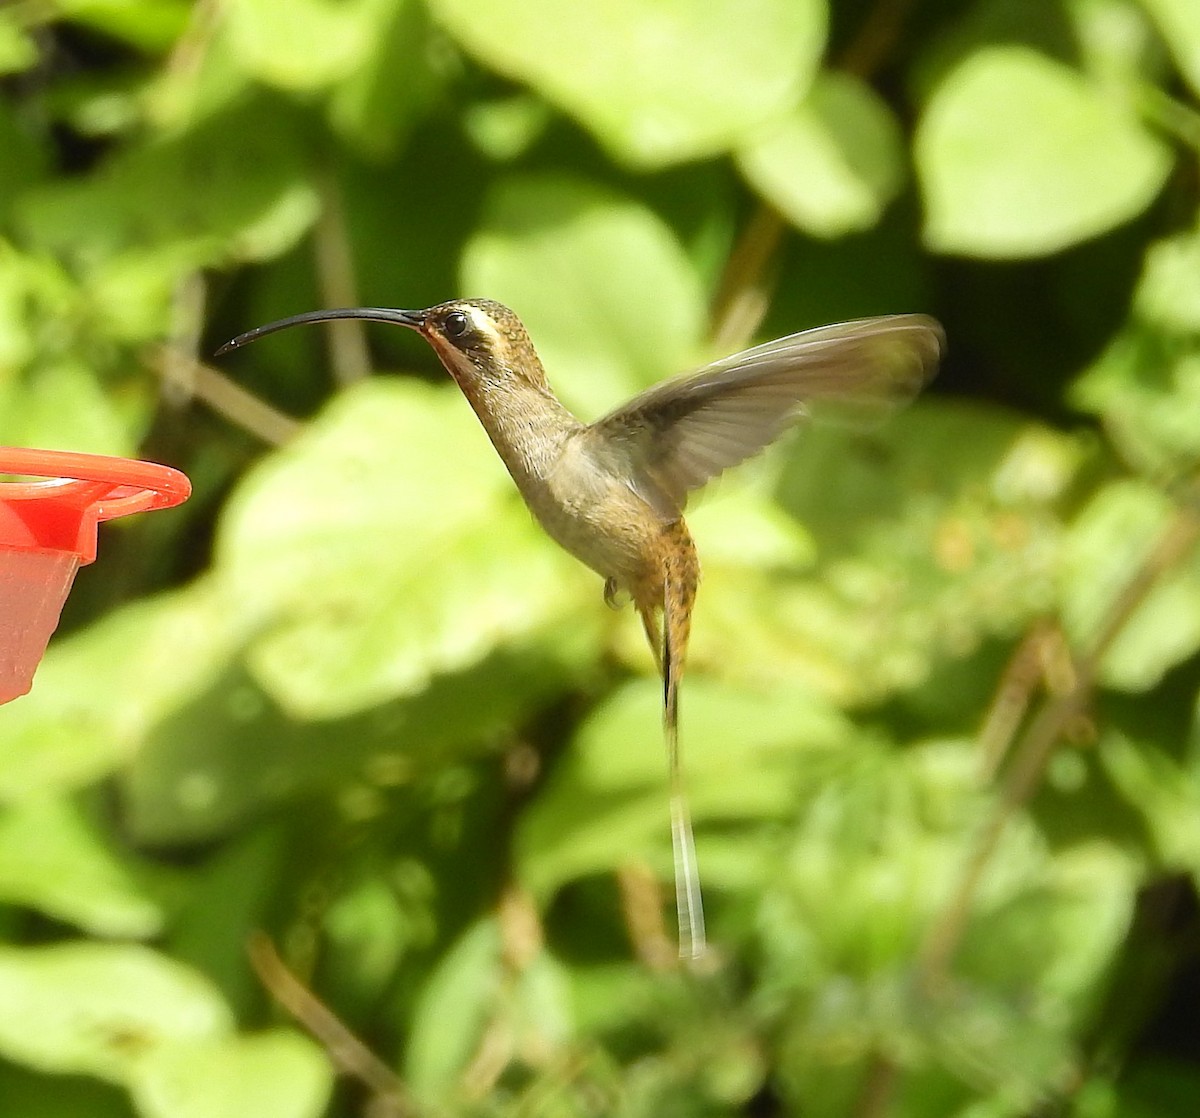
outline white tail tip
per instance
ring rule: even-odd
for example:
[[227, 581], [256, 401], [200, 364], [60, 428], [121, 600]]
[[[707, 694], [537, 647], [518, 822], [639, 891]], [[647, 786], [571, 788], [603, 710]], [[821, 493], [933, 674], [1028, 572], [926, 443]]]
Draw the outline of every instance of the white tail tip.
[[676, 793], [671, 796], [671, 817], [675, 872], [675, 881], [679, 936], [679, 957], [685, 960], [697, 960], [705, 955], [707, 947], [702, 896], [692, 827], [686, 803], [682, 795]]

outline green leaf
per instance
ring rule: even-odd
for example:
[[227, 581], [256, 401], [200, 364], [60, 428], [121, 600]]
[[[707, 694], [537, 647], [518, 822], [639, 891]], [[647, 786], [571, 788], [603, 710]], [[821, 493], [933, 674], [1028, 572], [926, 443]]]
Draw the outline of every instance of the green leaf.
[[1113, 782], [1140, 813], [1151, 837], [1157, 862], [1169, 870], [1184, 870], [1191, 873], [1193, 880], [1200, 882], [1200, 767], [1194, 761], [1189, 765], [1180, 765], [1162, 750], [1149, 742], [1131, 740], [1122, 733], [1112, 731], [1105, 734], [1100, 743], [1100, 759]]
[[18, 73], [28, 69], [36, 63], [38, 56], [37, 49], [32, 39], [20, 28], [16, 25], [8, 14], [0, 11], [0, 75]]
[[419, 1098], [433, 1100], [451, 1094], [501, 1000], [503, 977], [500, 930], [495, 918], [477, 922], [446, 952], [426, 982], [413, 1013], [405, 1056], [405, 1079]]
[[568, 406], [579, 407], [588, 419], [618, 404], [638, 389], [689, 366], [697, 355], [705, 314], [698, 278], [670, 228], [643, 204], [578, 179], [547, 175], [502, 179], [488, 201], [481, 226], [466, 246], [462, 263], [463, 289], [508, 303], [522, 317], [547, 368], [549, 378]]
[[[262, 984], [248, 965], [247, 942], [250, 933], [271, 926], [280, 903], [291, 896], [297, 859], [303, 859], [306, 870], [310, 863], [307, 852], [301, 854], [294, 845], [296, 819], [279, 814], [244, 829], [224, 843], [207, 847], [212, 856], [200, 858], [176, 879], [177, 889], [167, 941], [172, 957], [200, 971], [216, 983], [239, 1018], [257, 1019], [264, 1002]], [[307, 819], [301, 830], [310, 835]]]
[[[778, 971], [767, 976], [768, 984], [804, 990], [818, 988], [823, 970], [865, 978], [901, 965], [945, 901], [948, 880], [958, 871], [964, 837], [972, 834], [984, 806], [972, 744], [964, 739], [929, 740], [901, 752], [860, 734], [843, 751], [798, 771], [793, 802], [794, 822], [765, 872], [772, 883], [759, 903], [766, 932], [778, 940], [771, 956]], [[1020, 891], [1041, 862], [1041, 845], [1032, 828], [1023, 820], [1010, 827], [975, 903], [988, 908]]]
[[[1080, 1020], [1090, 1008], [1098, 983], [1110, 969], [1131, 924], [1138, 881], [1138, 866], [1128, 853], [1106, 842], [1094, 840], [1057, 851], [1000, 904], [983, 905], [977, 910], [960, 956], [962, 971], [998, 990], [1011, 984], [1025, 991], [1033, 981], [1040, 1002], [1039, 1015], [1050, 1014], [1061, 1022], [1068, 1013]], [[1039, 944], [1027, 970], [1017, 979], [1011, 964], [1013, 952], [1027, 950], [1032, 940]]]
[[329, 110], [330, 120], [339, 134], [368, 155], [377, 158], [393, 155], [402, 138], [409, 132], [419, 111], [433, 98], [440, 79], [430, 60], [429, 17], [420, 0], [370, 0], [363, 12], [373, 20], [366, 54], [349, 75], [340, 80], [332, 94]]
[[227, 1037], [234, 1026], [228, 1009], [211, 985], [196, 973], [158, 953], [142, 947], [81, 942], [38, 948], [0, 948], [0, 1002], [6, 1009], [0, 1017], [0, 1053], [10, 1060], [48, 1072], [90, 1075], [120, 1083], [136, 1082], [142, 1062], [161, 1049], [179, 1043], [195, 1044]]
[[815, 70], [824, 45], [827, 14], [825, 0], [613, 0], [605, 4], [557, 4], [550, 0], [433, 0], [434, 16], [482, 63], [511, 78], [528, 83], [588, 127], [617, 158], [638, 168], [653, 168], [715, 154], [734, 146], [749, 130], [787, 109], [804, 91]]
[[384, 705], [333, 720], [301, 721], [277, 705], [238, 663], [147, 731], [136, 755], [121, 774], [128, 828], [140, 841], [158, 844], [207, 840], [227, 834], [250, 819], [284, 805], [351, 787], [376, 789], [416, 780], [478, 753], [565, 691], [577, 676], [570, 662], [580, 635], [566, 631], [547, 634], [542, 645], [501, 650], [462, 670], [438, 674], [424, 688]]
[[819, 75], [807, 98], [789, 117], [764, 129], [738, 151], [738, 167], [758, 192], [784, 214], [798, 228], [819, 237], [834, 237], [871, 228], [900, 188], [904, 174], [904, 149], [899, 126], [888, 104], [859, 79], [843, 73], [827, 72]]
[[161, 930], [164, 916], [159, 906], [145, 892], [131, 868], [110, 848], [108, 840], [73, 805], [60, 800], [37, 799], [0, 812], [0, 900], [31, 907], [101, 936], [147, 937]]
[[[614, 869], [634, 857], [649, 860], [669, 874], [671, 865], [665, 759], [661, 745], [661, 685], [646, 678], [627, 685], [594, 712], [571, 743], [570, 750], [522, 818], [514, 845], [519, 878], [543, 902], [563, 883], [588, 874]], [[786, 815], [794, 796], [792, 782], [798, 757], [806, 753], [823, 756], [845, 747], [851, 735], [848, 725], [822, 701], [794, 692], [735, 689], [692, 676], [686, 680], [681, 701], [681, 732], [693, 818], [700, 826], [706, 821], [742, 821]]]
[[1194, 229], [1153, 242], [1146, 253], [1143, 271], [1135, 294], [1134, 319], [1071, 387], [1071, 402], [1103, 418], [1108, 435], [1126, 461], [1147, 476], [1163, 478], [1186, 476], [1200, 459], [1200, 427], [1192, 420], [1200, 403], [1200, 241], [1200, 232]]
[[146, 53], [166, 52], [185, 31], [191, 14], [191, 6], [187, 0], [55, 0], [55, 9], [60, 16], [95, 29], [110, 37], [124, 41]]
[[1200, 95], [1200, 8], [1190, 0], [1140, 0], [1141, 5], [1145, 8], [1160, 30], [1164, 42], [1173, 55], [1180, 72], [1188, 83], [1194, 94]]
[[310, 1040], [288, 1029], [276, 1029], [259, 1034], [198, 1043], [193, 1041], [165, 1046], [142, 1064], [130, 1088], [142, 1118], [309, 1118], [324, 1114], [333, 1083], [332, 1070], [323, 1052]]
[[67, 359], [45, 363], [22, 376], [0, 381], [0, 441], [6, 445], [40, 447], [113, 455], [130, 455], [135, 451], [140, 424], [133, 424], [118, 407], [118, 403], [97, 378], [94, 370], [78, 360]]
[[1147, 207], [1161, 187], [1171, 166], [1169, 150], [1131, 117], [1106, 100], [1101, 90], [1067, 67], [1024, 47], [982, 48], [949, 73], [936, 88], [922, 116], [915, 139], [915, 157], [926, 205], [925, 243], [935, 251], [1001, 259], [1048, 255], [1104, 232], [1133, 218]]
[[135, 344], [161, 340], [173, 317], [178, 317], [180, 279], [195, 269], [196, 247], [193, 243], [173, 242], [147, 249], [130, 249], [96, 264], [89, 275], [84, 297], [88, 316], [108, 339]]
[[817, 559], [801, 550], [777, 569], [753, 566], [701, 549], [705, 575], [697, 602], [689, 658], [696, 668], [730, 680], [808, 686], [838, 703], [874, 702], [924, 681], [937, 667], [969, 658], [989, 636], [1013, 634], [1053, 605], [1060, 526], [1058, 504], [1080, 464], [1082, 443], [1003, 413], [930, 397], [873, 432], [857, 435], [818, 426], [800, 433], [791, 446], [777, 489], [778, 501], [811, 535]]
[[1200, 228], [1193, 229], [1153, 242], [1147, 250], [1143, 270], [1136, 294], [1136, 309], [1142, 319], [1167, 331], [1182, 334], [1200, 334]]
[[[214, 596], [211, 582], [201, 581], [186, 590], [133, 603], [61, 642], [52, 642], [28, 696], [0, 708], [0, 802], [78, 788], [114, 770], [138, 750], [155, 724], [207, 685], [240, 646], [239, 618]], [[94, 567], [85, 569], [76, 580], [103, 576], [103, 555]]]
[[1082, 69], [1105, 89], [1106, 93], [1118, 103], [1138, 104], [1147, 85], [1162, 82], [1162, 59], [1156, 43], [1153, 26], [1135, 0], [1070, 0], [1064, 13], [1070, 19], [1074, 42], [1068, 60], [1078, 55]]
[[365, 63], [378, 30], [381, 0], [290, 0], [286, 6], [267, 0], [240, 0], [224, 13], [234, 50], [242, 67], [257, 80], [288, 90], [304, 92], [318, 89], [351, 76]]
[[527, 151], [544, 134], [551, 119], [551, 111], [546, 102], [532, 94], [523, 92], [511, 96], [478, 102], [467, 107], [463, 122], [465, 129], [480, 152], [499, 162], [511, 161]]
[[[189, 56], [187, 65], [162, 67], [144, 89], [143, 103], [147, 117], [159, 133], [168, 135], [194, 128], [215, 115], [229, 110], [248, 95], [254, 84], [241, 62], [227, 20], [220, 18], [212, 28], [207, 28], [202, 49]], [[270, 126], [259, 125], [260, 130]]]
[[20, 227], [37, 246], [89, 262], [114, 256], [125, 250], [146, 251], [153, 247], [184, 244], [190, 256], [181, 256], [181, 268], [219, 262], [270, 258], [290, 248], [314, 221], [318, 206], [316, 193], [307, 180], [297, 136], [283, 118], [264, 128], [253, 100], [211, 118], [182, 134], [121, 148], [98, 170], [83, 180], [59, 180], [26, 193], [17, 216]]
[[[1063, 624], [1076, 647], [1085, 651], [1098, 636], [1121, 595], [1135, 585], [1142, 567], [1173, 516], [1170, 502], [1159, 490], [1142, 481], [1128, 480], [1111, 483], [1100, 490], [1077, 517], [1064, 541], [1060, 596]], [[1164, 571], [1116, 635], [1102, 661], [1100, 676], [1108, 686], [1129, 691], [1146, 691], [1158, 683], [1164, 673], [1200, 649], [1200, 558], [1193, 550], [1174, 571]]]
[[737, 484], [724, 478], [718, 483], [719, 491], [706, 493], [688, 513], [687, 523], [707, 566], [738, 567], [748, 570], [792, 570], [810, 568], [817, 558], [815, 543], [810, 533], [771, 498], [757, 482], [764, 474], [756, 474], [754, 486]]
[[[488, 918], [473, 925], [446, 953], [423, 987], [414, 1012], [405, 1062], [405, 1078], [419, 1099], [432, 1101], [459, 1098], [470, 1089], [465, 1083], [473, 1058], [490, 1037], [504, 1037], [503, 1043], [532, 1062], [544, 1063], [566, 1055], [565, 1046], [573, 1031], [573, 1010], [567, 969], [535, 946], [528, 957], [515, 963], [506, 949], [496, 918]], [[530, 950], [524, 943], [518, 950]]]
[[[436, 674], [468, 668], [499, 648], [522, 644], [565, 620], [598, 589], [598, 583], [547, 539], [531, 519], [470, 409], [455, 388], [376, 378], [340, 396], [303, 435], [250, 473], [228, 506], [218, 545], [218, 569], [234, 612], [270, 627], [249, 650], [250, 663], [266, 690], [290, 713], [307, 717], [341, 716], [396, 696], [420, 692]], [[561, 647], [577, 649], [584, 630]]]

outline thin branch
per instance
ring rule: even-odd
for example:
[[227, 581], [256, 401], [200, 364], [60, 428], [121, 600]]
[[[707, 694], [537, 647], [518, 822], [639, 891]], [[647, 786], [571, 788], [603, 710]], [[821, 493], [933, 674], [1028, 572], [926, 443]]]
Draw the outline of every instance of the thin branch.
[[[327, 307], [349, 307], [358, 305], [359, 299], [341, 192], [332, 172], [325, 172], [319, 179], [321, 206], [314, 232], [314, 247], [318, 280], [322, 301]], [[343, 319], [327, 323], [325, 327], [330, 360], [335, 380], [344, 386], [371, 374], [371, 362], [363, 321]]]
[[197, 360], [207, 301], [207, 289], [202, 273], [194, 270], [183, 277], [172, 292], [169, 342], [163, 349], [160, 376], [163, 396], [168, 404], [178, 408], [195, 396], [193, 368]]
[[677, 947], [665, 924], [662, 885], [656, 874], [642, 862], [630, 861], [619, 866], [615, 874], [621, 898], [621, 910], [630, 942], [638, 959], [650, 970], [660, 972], [677, 969], [679, 963]]
[[710, 311], [711, 335], [714, 346], [721, 351], [734, 350], [745, 346], [763, 320], [769, 305], [772, 285], [768, 277], [781, 245], [786, 226], [783, 219], [773, 207], [763, 201], [757, 208], [729, 257]]
[[1034, 692], [1040, 683], [1056, 694], [1064, 689], [1059, 681], [1062, 671], [1053, 669], [1052, 664], [1070, 656], [1058, 627], [1045, 620], [1035, 624], [1022, 640], [1006, 665], [977, 737], [980, 757], [980, 784], [990, 784], [1009, 751], [1034, 699]]
[[248, 953], [255, 972], [273, 999], [323, 1046], [335, 1067], [342, 1073], [356, 1078], [373, 1093], [372, 1113], [398, 1118], [415, 1118], [420, 1113], [400, 1078], [377, 1056], [308, 988], [285, 965], [269, 937], [262, 933], [253, 933], [248, 944]]
[[220, 19], [219, 0], [196, 0], [190, 10], [187, 25], [172, 47], [159, 73], [147, 88], [146, 111], [152, 122], [159, 125], [174, 125], [182, 122], [171, 119], [171, 113], [182, 103], [189, 103], [187, 98], [171, 97], [172, 89], [197, 80]]
[[913, 0], [882, 0], [876, 3], [860, 26], [857, 34], [835, 62], [840, 69], [865, 79], [873, 75], [888, 58], [899, 37]]
[[1173, 138], [1189, 146], [1195, 154], [1200, 154], [1200, 114], [1190, 106], [1174, 98], [1150, 82], [1144, 82], [1138, 90], [1138, 106], [1143, 116], [1149, 123], [1165, 132]]
[[234, 424], [267, 444], [279, 446], [294, 437], [303, 426], [300, 422], [273, 407], [217, 370], [193, 357], [170, 346], [162, 346], [151, 353], [148, 364], [168, 383], [201, 400], [216, 412]]

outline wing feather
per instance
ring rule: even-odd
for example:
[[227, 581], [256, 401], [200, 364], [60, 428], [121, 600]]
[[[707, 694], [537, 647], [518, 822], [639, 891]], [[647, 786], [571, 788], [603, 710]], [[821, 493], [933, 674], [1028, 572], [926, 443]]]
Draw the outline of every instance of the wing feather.
[[689, 494], [723, 471], [756, 454], [792, 424], [807, 416], [854, 422], [873, 421], [909, 400], [932, 376], [944, 347], [944, 334], [938, 322], [924, 315], [895, 315], [851, 321], [794, 334], [733, 355], [654, 386], [590, 425], [595, 434], [627, 445], [628, 459], [644, 465], [644, 475], [633, 479], [634, 488], [667, 516], [681, 512]]

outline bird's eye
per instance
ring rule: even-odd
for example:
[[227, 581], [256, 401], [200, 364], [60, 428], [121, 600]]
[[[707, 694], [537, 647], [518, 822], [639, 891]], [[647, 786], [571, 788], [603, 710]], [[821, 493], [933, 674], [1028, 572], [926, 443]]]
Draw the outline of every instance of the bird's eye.
[[448, 338], [457, 339], [463, 337], [469, 329], [470, 322], [466, 314], [457, 311], [447, 314], [443, 322], [443, 331]]

